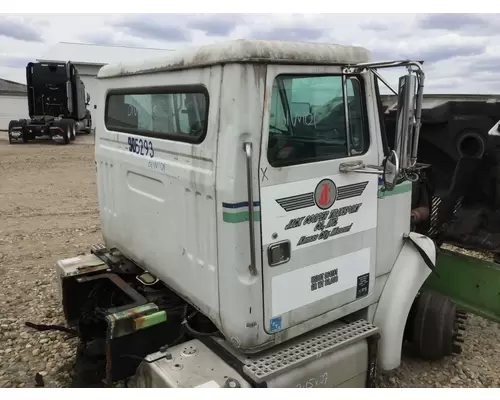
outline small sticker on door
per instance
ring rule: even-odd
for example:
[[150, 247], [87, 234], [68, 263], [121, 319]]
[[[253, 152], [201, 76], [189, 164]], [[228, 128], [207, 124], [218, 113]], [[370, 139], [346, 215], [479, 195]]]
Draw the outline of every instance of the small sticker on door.
[[323, 288], [323, 287], [332, 285], [338, 282], [338, 269], [334, 269], [329, 271], [312, 276], [310, 280], [311, 286], [311, 291], [314, 291]]
[[273, 332], [280, 330], [281, 330], [282, 324], [282, 320], [281, 315], [280, 317], [276, 317], [270, 320], [270, 331]]
[[357, 299], [363, 297], [367, 296], [369, 292], [369, 273], [358, 276], [357, 278], [356, 297]]

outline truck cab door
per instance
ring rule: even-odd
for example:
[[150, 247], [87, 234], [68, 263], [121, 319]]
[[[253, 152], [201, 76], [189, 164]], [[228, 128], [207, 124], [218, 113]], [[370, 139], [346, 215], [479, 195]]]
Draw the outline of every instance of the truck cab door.
[[319, 316], [324, 316], [325, 321], [339, 318], [366, 306], [371, 300], [375, 278], [378, 176], [374, 174], [340, 173], [340, 163], [359, 161], [367, 165], [379, 165], [378, 142], [375, 126], [376, 110], [369, 100], [374, 98], [369, 78], [364, 75], [342, 75], [340, 67], [299, 67], [268, 66], [260, 167], [259, 171], [262, 244], [262, 271], [264, 294], [264, 325], [267, 332], [272, 334], [300, 324]]

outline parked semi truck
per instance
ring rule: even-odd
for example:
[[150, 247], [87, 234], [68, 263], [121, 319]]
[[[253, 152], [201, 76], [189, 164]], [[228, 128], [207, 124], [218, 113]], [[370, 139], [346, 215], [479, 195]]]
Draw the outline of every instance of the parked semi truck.
[[[79, 337], [73, 386], [111, 385], [124, 379], [132, 387], [374, 387], [377, 370], [393, 370], [400, 365], [403, 343], [408, 343], [417, 357], [435, 359], [459, 352], [465, 314], [445, 296], [425, 289], [424, 282], [436, 272], [436, 242], [416, 229], [416, 216], [431, 192], [425, 174], [429, 166], [418, 162], [425, 73], [419, 61], [372, 62], [370, 52], [364, 48], [316, 43], [237, 40], [176, 52], [151, 61], [103, 66], [98, 75], [103, 104], [96, 122], [96, 163], [98, 196], [104, 245], [95, 245], [88, 254], [60, 260], [56, 265], [64, 315]], [[394, 129], [386, 128], [387, 110], [380, 92], [385, 68], [407, 67], [407, 73], [399, 79]]]
[[28, 106], [30, 119], [11, 120], [8, 128], [9, 142], [27, 142], [41, 136], [48, 136], [52, 139], [57, 139], [66, 144], [75, 139], [77, 132], [90, 133], [92, 128], [91, 112], [86, 108], [90, 101], [90, 95], [85, 92], [85, 86], [72, 62], [62, 63], [29, 62], [26, 68]]

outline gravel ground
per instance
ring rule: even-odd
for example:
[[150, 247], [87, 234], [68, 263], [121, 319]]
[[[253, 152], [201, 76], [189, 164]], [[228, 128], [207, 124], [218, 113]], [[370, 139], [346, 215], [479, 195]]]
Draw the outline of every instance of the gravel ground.
[[[45, 387], [68, 387], [70, 380], [69, 373], [74, 356], [74, 339], [69, 339], [67, 334], [56, 332], [38, 332], [25, 327], [25, 322], [49, 324], [63, 324], [64, 320], [58, 301], [54, 264], [59, 259], [90, 251], [90, 245], [101, 242], [95, 181], [94, 150], [91, 136], [80, 136], [69, 147], [46, 142], [32, 143], [14, 146], [5, 141], [0, 132], [0, 278], [3, 284], [0, 294], [0, 387], [34, 387], [36, 372], [44, 376]], [[391, 373], [380, 376], [379, 387], [500, 387], [500, 346], [498, 325], [475, 316], [468, 317], [462, 354], [437, 362], [422, 362], [405, 355], [401, 367]]]
[[464, 336], [465, 341], [462, 354], [444, 359], [436, 362], [425, 362], [420, 360], [412, 359], [409, 355], [404, 353], [402, 365], [398, 369], [380, 377], [378, 387], [432, 388], [450, 387], [455, 388], [461, 387], [468, 388], [500, 387], [500, 343], [498, 339], [500, 335], [499, 325], [476, 316], [469, 315]]
[[38, 332], [24, 326], [26, 321], [47, 324], [61, 324], [64, 320], [58, 300], [54, 263], [59, 259], [70, 257], [82, 252], [88, 252], [91, 245], [101, 241], [95, 179], [92, 138], [87, 136], [80, 136], [70, 146], [63, 146], [48, 142], [9, 145], [6, 140], [0, 140], [0, 276], [3, 285], [0, 294], [0, 387], [34, 387], [34, 377], [37, 372], [44, 376], [46, 387], [64, 387], [69, 385], [69, 372], [74, 354], [74, 341], [65, 334], [57, 332]]

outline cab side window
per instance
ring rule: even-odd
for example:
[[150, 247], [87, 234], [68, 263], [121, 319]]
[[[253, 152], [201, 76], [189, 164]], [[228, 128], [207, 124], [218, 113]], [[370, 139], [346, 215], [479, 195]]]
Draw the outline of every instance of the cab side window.
[[107, 129], [122, 132], [145, 136], [196, 143], [201, 143], [206, 135], [208, 116], [208, 93], [202, 88], [194, 86], [181, 91], [174, 88], [165, 88], [165, 90], [158, 90], [135, 92], [120, 91], [110, 93], [107, 98], [107, 104], [105, 112], [105, 121]]
[[[274, 80], [272, 90], [269, 129], [268, 158], [271, 165], [277, 167], [315, 162], [332, 159], [337, 159], [362, 154], [368, 150], [369, 142], [369, 136], [366, 116], [364, 92], [361, 82], [356, 77], [348, 77], [346, 86], [347, 105], [344, 100], [344, 87], [341, 75], [327, 76], [310, 76], [280, 75]], [[349, 119], [346, 124], [346, 108], [348, 109]]]

